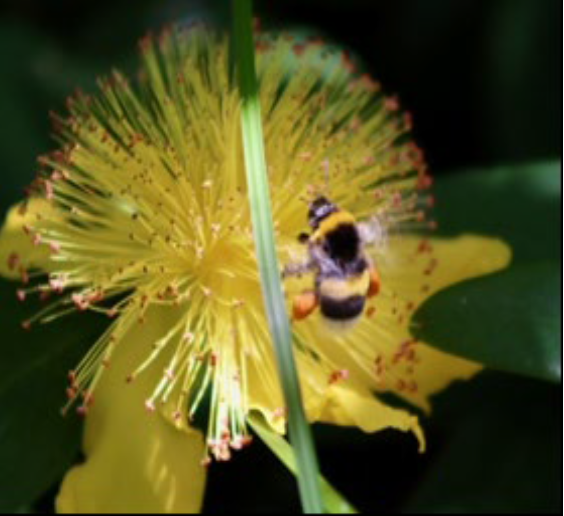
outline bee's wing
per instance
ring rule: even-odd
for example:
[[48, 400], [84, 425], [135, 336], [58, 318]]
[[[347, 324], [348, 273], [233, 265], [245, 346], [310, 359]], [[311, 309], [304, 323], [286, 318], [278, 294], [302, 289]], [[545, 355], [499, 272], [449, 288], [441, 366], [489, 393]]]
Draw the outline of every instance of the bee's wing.
[[387, 230], [381, 218], [377, 216], [373, 216], [368, 219], [357, 224], [360, 238], [364, 245], [368, 247], [381, 247], [385, 245], [387, 240]]

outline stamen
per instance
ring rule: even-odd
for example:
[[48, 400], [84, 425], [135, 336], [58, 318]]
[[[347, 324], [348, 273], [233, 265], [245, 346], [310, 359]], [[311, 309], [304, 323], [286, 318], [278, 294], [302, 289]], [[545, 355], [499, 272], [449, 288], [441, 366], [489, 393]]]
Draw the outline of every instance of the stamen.
[[[47, 322], [74, 311], [95, 311], [113, 320], [69, 378], [67, 410], [75, 404], [80, 415], [87, 415], [97, 386], [111, 366], [116, 350], [138, 323], [150, 325], [156, 310], [169, 310], [176, 321], [153, 342], [145, 343], [145, 352], [126, 379], [127, 383], [158, 366], [160, 374], [145, 403], [150, 413], [164, 410], [177, 426], [191, 422], [208, 392], [211, 396], [206, 459], [229, 460], [232, 452], [250, 444], [246, 420], [250, 408], [249, 375], [266, 391], [265, 399], [279, 399], [279, 388], [260, 291], [241, 149], [240, 101], [230, 82], [227, 43], [200, 30], [184, 32], [173, 28], [157, 39], [146, 37], [141, 43], [144, 76], [142, 89], [117, 72], [101, 82], [98, 99], [79, 92], [68, 100], [69, 117], [51, 116], [64, 148], [39, 159], [41, 172], [28, 193], [49, 201], [49, 211], [37, 214], [23, 229], [32, 243], [49, 251], [49, 276], [25, 268], [19, 255], [12, 252], [7, 259], [9, 269], [19, 273], [24, 283], [39, 278], [39, 287], [21, 288], [15, 293], [22, 303], [32, 293], [56, 299], [22, 324], [28, 330], [36, 321]], [[257, 41], [257, 66], [261, 81], [261, 101], [265, 110], [265, 133], [276, 236], [287, 256], [306, 252], [294, 240], [306, 225], [307, 205], [317, 195], [328, 195], [359, 220], [377, 221], [377, 249], [385, 262], [388, 238], [401, 238], [402, 233], [435, 227], [428, 213], [435, 201], [427, 192], [432, 183], [421, 150], [405, 140], [412, 119], [400, 112], [397, 97], [384, 95], [378, 82], [357, 72], [350, 54], [332, 50], [317, 38], [298, 43], [288, 36], [271, 40], [260, 34]], [[298, 359], [306, 372], [305, 382], [321, 382], [312, 389], [321, 393], [331, 385], [364, 374], [378, 387], [399, 385], [405, 393], [417, 391], [412, 372], [419, 358], [411, 342], [375, 352], [375, 342], [390, 342], [387, 328], [404, 323], [418, 304], [417, 292], [426, 293], [431, 288], [424, 277], [432, 275], [439, 265], [427, 240], [412, 252], [421, 285], [414, 284], [408, 300], [396, 295], [384, 305], [384, 292], [368, 305], [353, 339], [345, 338], [334, 345], [346, 346], [338, 360], [319, 343], [317, 322], [303, 322], [307, 343], [297, 346]], [[287, 417], [285, 408], [267, 407], [276, 420]], [[293, 287], [288, 280], [284, 286], [290, 297]], [[322, 76], [310, 64], [323, 68]]]

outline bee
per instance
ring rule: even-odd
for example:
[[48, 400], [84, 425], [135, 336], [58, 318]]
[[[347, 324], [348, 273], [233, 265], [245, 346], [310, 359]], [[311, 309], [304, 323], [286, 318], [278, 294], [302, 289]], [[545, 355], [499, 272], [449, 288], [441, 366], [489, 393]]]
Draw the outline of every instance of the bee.
[[366, 223], [359, 223], [351, 213], [342, 209], [326, 198], [320, 195], [310, 203], [308, 217], [311, 234], [301, 233], [298, 237], [299, 242], [307, 246], [308, 256], [306, 260], [300, 263], [291, 263], [285, 266], [282, 273], [282, 277], [299, 276], [308, 273], [314, 273], [314, 289], [303, 291], [293, 299], [293, 320], [305, 319], [318, 308], [326, 320], [343, 325], [354, 322], [363, 312], [367, 299], [376, 295], [380, 290], [380, 278], [377, 270], [365, 252], [366, 246], [373, 244], [382, 238], [382, 230], [376, 219]]

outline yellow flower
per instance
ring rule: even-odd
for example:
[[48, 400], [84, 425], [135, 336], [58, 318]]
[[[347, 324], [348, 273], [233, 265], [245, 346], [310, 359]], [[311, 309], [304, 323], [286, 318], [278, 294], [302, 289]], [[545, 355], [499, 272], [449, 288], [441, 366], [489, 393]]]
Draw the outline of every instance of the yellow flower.
[[[247, 416], [258, 410], [276, 431], [285, 432], [285, 411], [262, 302], [246, 189], [240, 125], [240, 102], [231, 76], [226, 39], [201, 29], [174, 28], [155, 41], [147, 37], [141, 44], [143, 59], [139, 82], [132, 86], [120, 72], [100, 83], [101, 93], [93, 97], [80, 94], [69, 101], [69, 118], [55, 118], [62, 149], [40, 159], [41, 168], [29, 201], [10, 212], [0, 240], [1, 273], [14, 277], [47, 274], [39, 286], [17, 292], [21, 299], [35, 291], [56, 293], [59, 299], [25, 325], [56, 318], [71, 310], [94, 310], [107, 314], [114, 322], [70, 376], [69, 401], [87, 416], [85, 441], [86, 463], [67, 475], [58, 503], [62, 512], [123, 510], [188, 511], [199, 508], [204, 472], [196, 466], [209, 455], [223, 461], [248, 442]], [[426, 239], [416, 234], [435, 225], [425, 215], [433, 200], [428, 193], [430, 181], [421, 151], [406, 137], [411, 121], [371, 78], [357, 74], [348, 58], [316, 40], [298, 44], [289, 37], [260, 37], [257, 60], [269, 175], [280, 260], [285, 263], [304, 252], [295, 237], [306, 228], [307, 203], [322, 192], [359, 219], [377, 217], [385, 235], [374, 252], [383, 287], [354, 327], [343, 334], [327, 328], [317, 314], [295, 324], [296, 354], [309, 420], [357, 426], [370, 433], [388, 427], [414, 432], [424, 449], [423, 434], [414, 415], [382, 404], [373, 394], [390, 390], [418, 407], [429, 409], [429, 397], [455, 379], [471, 377], [480, 367], [413, 341], [409, 331], [410, 315], [426, 297], [450, 284], [506, 266], [510, 251], [499, 241], [470, 236], [450, 240]], [[212, 396], [206, 445], [189, 425], [207, 392]], [[286, 281], [287, 300], [312, 284], [311, 278]]]

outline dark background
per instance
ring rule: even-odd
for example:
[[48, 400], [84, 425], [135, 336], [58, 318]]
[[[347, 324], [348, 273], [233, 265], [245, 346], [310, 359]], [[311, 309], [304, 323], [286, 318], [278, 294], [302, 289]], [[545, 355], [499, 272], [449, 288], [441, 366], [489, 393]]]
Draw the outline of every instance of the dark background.
[[[294, 27], [317, 31], [355, 52], [389, 93], [398, 93], [404, 107], [414, 115], [416, 141], [425, 149], [432, 171], [442, 177], [461, 169], [549, 160], [561, 156], [561, 35], [562, 3], [558, 0], [317, 0], [255, 1], [255, 9], [265, 27]], [[457, 385], [437, 397], [435, 415], [425, 422], [430, 452], [419, 457], [413, 437], [390, 431], [367, 437], [354, 430], [316, 428], [323, 472], [360, 510], [387, 512], [485, 512], [560, 512], [562, 508], [562, 466], [561, 386], [502, 373], [486, 372], [473, 382]], [[227, 25], [229, 13], [227, 0], [194, 1], [156, 0], [88, 2], [73, 0], [13, 0], [0, 3], [0, 208], [3, 212], [22, 196], [23, 188], [34, 177], [36, 156], [52, 148], [48, 110], [64, 111], [64, 100], [77, 87], [93, 91], [96, 77], [116, 67], [135, 71], [136, 43], [143, 34], [171, 21], [205, 16]], [[214, 512], [299, 510], [293, 479], [259, 443], [227, 464], [211, 467], [205, 510]], [[59, 478], [44, 495], [20, 508], [25, 511], [50, 512]], [[30, 475], [35, 475], [32, 454], [27, 459]]]

